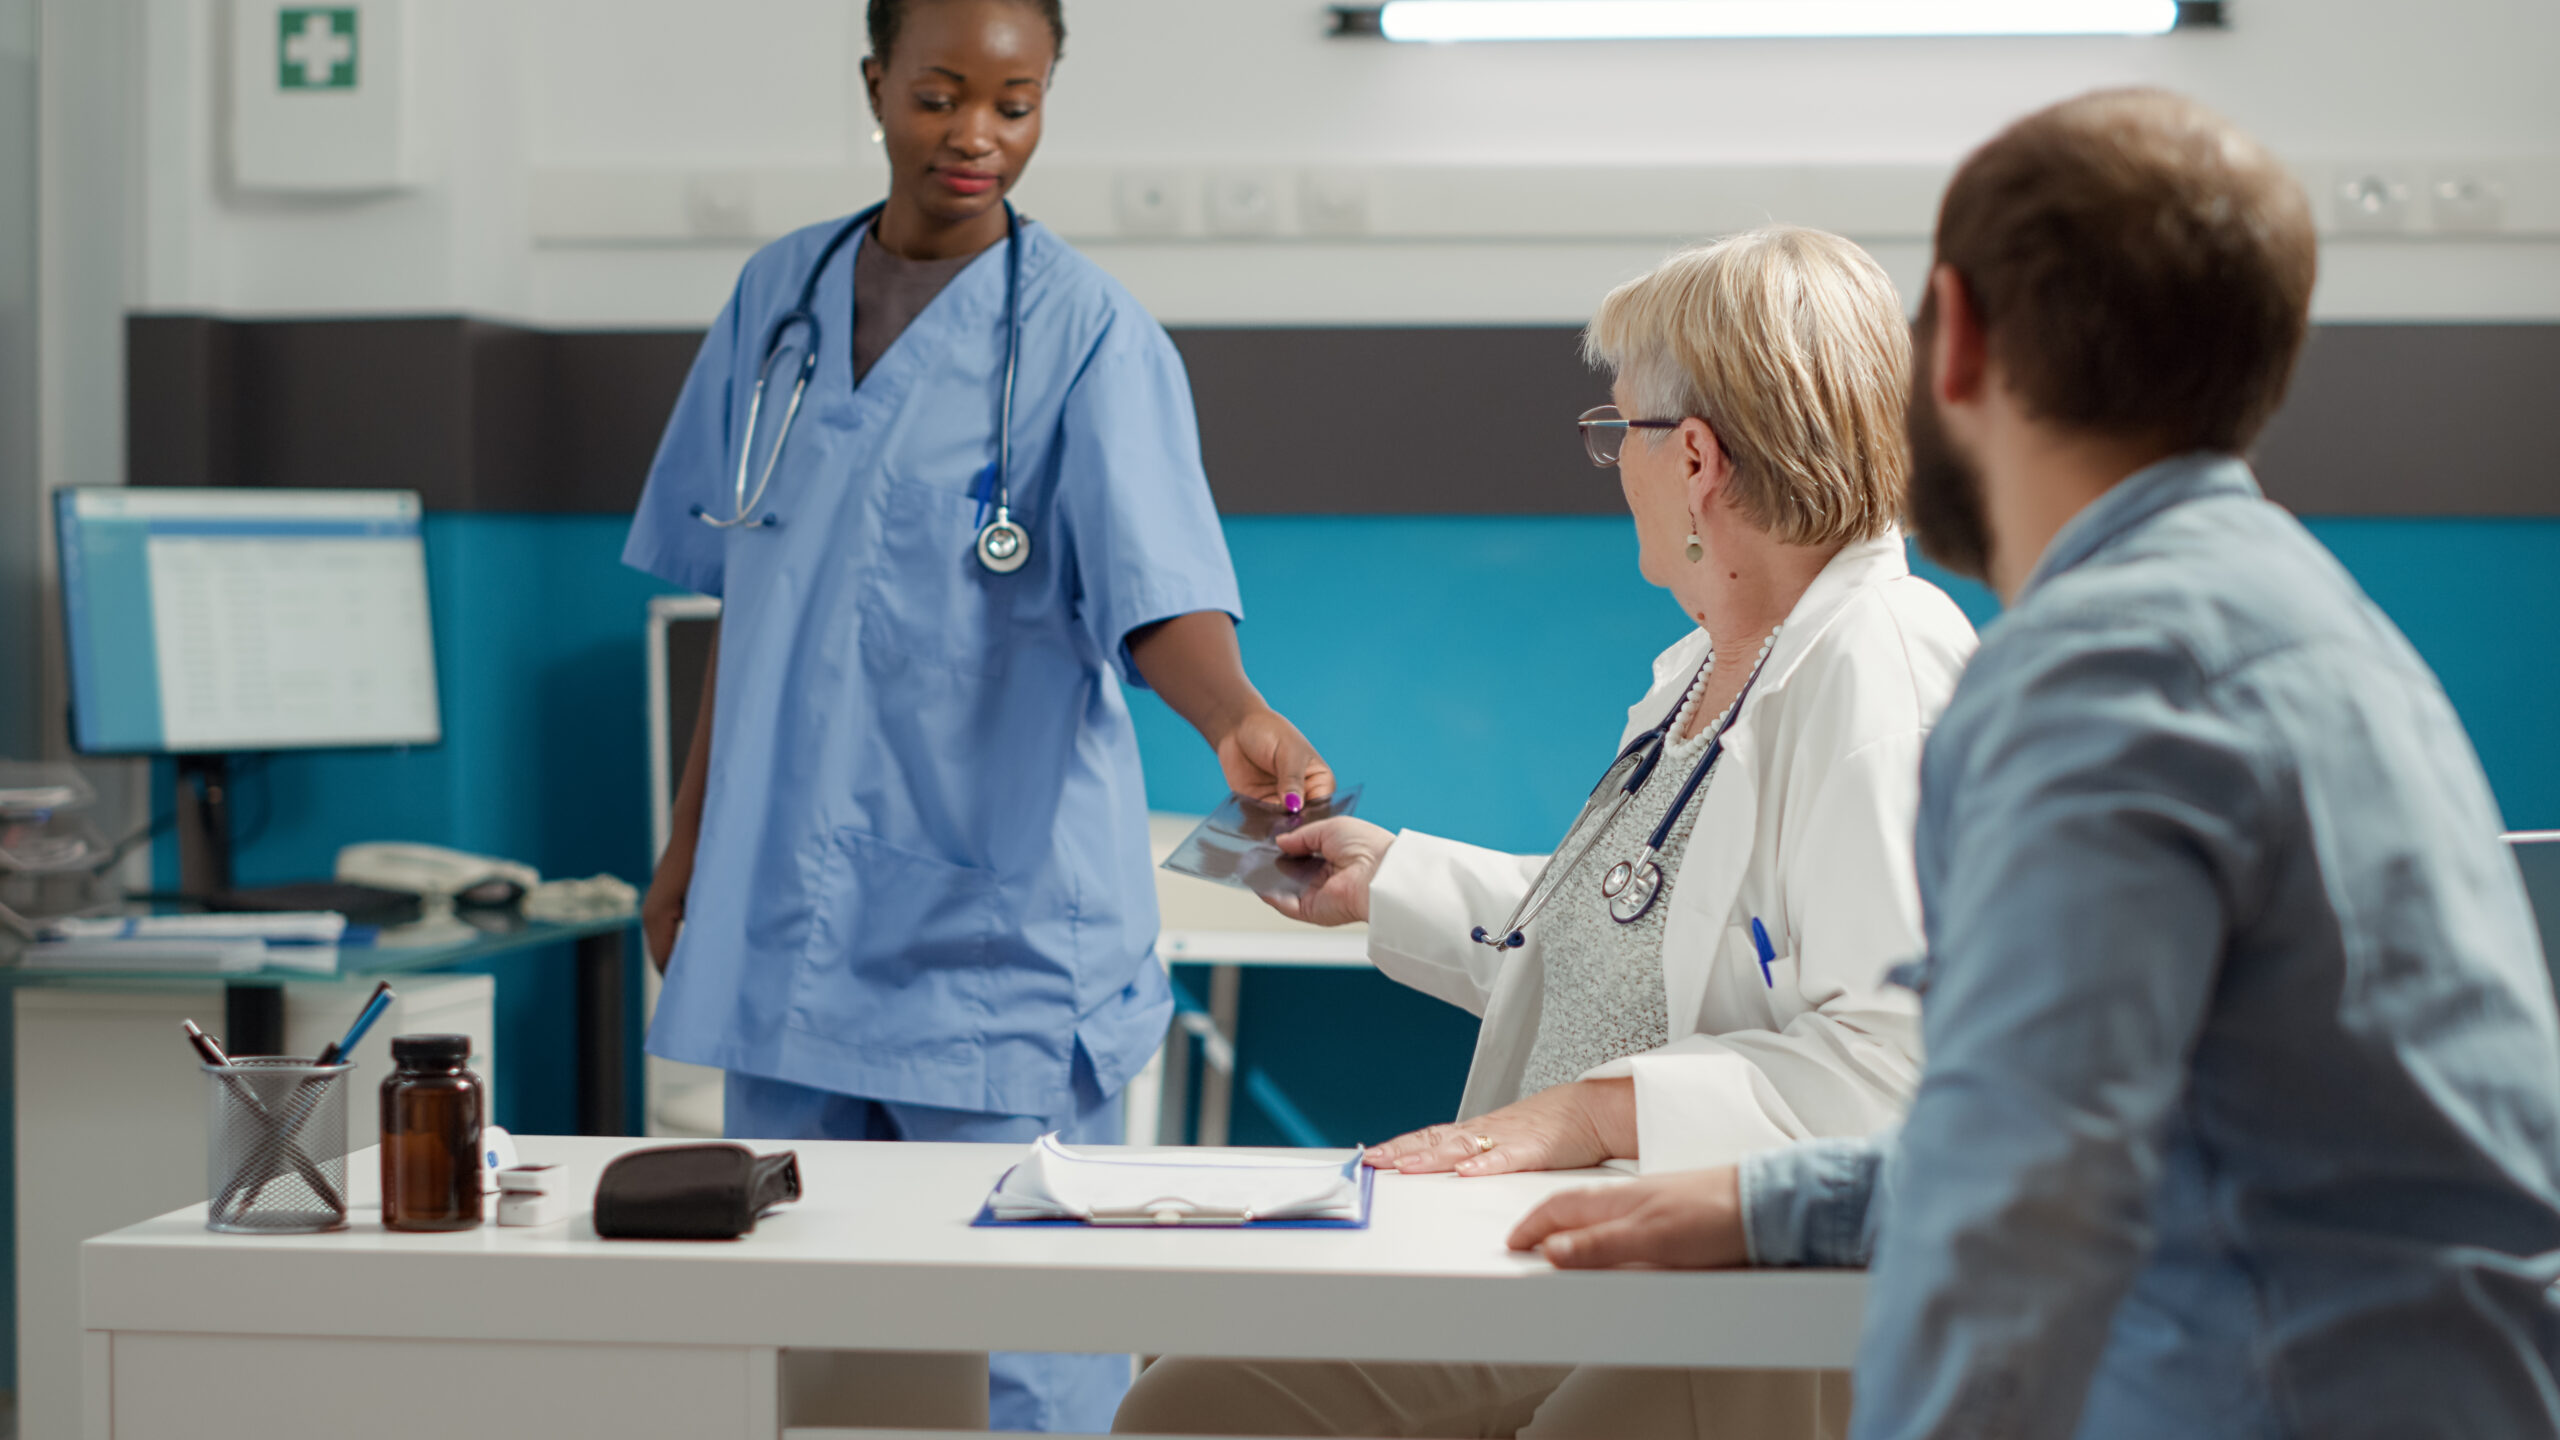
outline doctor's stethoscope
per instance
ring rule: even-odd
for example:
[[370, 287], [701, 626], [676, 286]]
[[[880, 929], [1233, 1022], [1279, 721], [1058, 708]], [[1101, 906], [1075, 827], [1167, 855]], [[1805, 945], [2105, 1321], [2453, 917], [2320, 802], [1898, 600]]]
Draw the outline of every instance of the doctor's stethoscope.
[[[742, 436], [734, 487], [736, 509], [731, 518], [721, 519], [697, 504], [690, 513], [714, 528], [777, 527], [781, 521], [771, 513], [752, 519], [766, 493], [819, 360], [821, 328], [813, 307], [815, 291], [829, 263], [845, 243], [881, 214], [885, 204], [876, 204], [852, 217], [828, 240], [809, 269], [794, 306], [777, 318], [769, 329]], [[1010, 574], [1022, 568], [1029, 558], [1030, 535], [1009, 513], [1011, 426], [1019, 358], [1022, 247], [1018, 213], [1005, 201], [1007, 233], [1006, 349], [1001, 391], [996, 462], [980, 475], [973, 491], [979, 506], [973, 552], [979, 564], [993, 574]], [[793, 326], [806, 328], [806, 344], [772, 448], [751, 492], [749, 486], [753, 441], [773, 364]]]
[[[1714, 664], [1713, 653], [1661, 722], [1632, 739], [1611, 763], [1610, 773], [1631, 757], [1641, 756], [1621, 783], [1619, 797], [1571, 854], [1553, 855], [1499, 932], [1475, 926], [1470, 939], [1495, 949], [1514, 949], [1525, 944], [1524, 928], [1550, 901], [1650, 778], [1693, 699], [1701, 695]], [[1716, 726], [1710, 745], [1634, 859], [1618, 861], [1605, 875], [1599, 887], [1612, 920], [1632, 925], [1650, 911], [1663, 889], [1664, 877], [1655, 859], [1719, 758], [1724, 742], [1776, 644], [1781, 628], [1770, 633], [1740, 691]]]

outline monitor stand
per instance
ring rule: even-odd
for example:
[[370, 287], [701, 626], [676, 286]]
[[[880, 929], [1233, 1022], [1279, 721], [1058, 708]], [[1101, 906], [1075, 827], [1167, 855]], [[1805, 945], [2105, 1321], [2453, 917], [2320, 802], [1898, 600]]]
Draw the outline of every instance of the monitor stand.
[[233, 853], [230, 810], [231, 757], [225, 753], [176, 755], [176, 826], [179, 848], [179, 891], [186, 896], [205, 903], [233, 888]]
[[[176, 755], [176, 826], [179, 848], [179, 892], [207, 906], [234, 888], [230, 795], [232, 772], [231, 756], [221, 753], [192, 753]], [[263, 1056], [281, 1054], [285, 1043], [284, 992], [277, 984], [226, 983], [223, 1042], [232, 1055]]]

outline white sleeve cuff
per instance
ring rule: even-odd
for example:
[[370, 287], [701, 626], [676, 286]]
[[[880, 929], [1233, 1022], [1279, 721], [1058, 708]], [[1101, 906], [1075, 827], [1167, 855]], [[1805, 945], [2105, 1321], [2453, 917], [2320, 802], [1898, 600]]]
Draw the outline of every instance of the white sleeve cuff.
[[1636, 1094], [1640, 1172], [1654, 1174], [1708, 1168], [1809, 1137], [1810, 1132], [1755, 1063], [1722, 1048], [1692, 1048], [1634, 1056], [1597, 1068], [1585, 1078], [1634, 1077]]

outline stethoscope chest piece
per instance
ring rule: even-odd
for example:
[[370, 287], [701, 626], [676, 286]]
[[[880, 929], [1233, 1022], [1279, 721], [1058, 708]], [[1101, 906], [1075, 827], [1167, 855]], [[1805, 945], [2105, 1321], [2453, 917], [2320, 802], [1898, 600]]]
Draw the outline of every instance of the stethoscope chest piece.
[[993, 519], [979, 531], [975, 544], [975, 553], [981, 565], [994, 574], [1011, 574], [1021, 569], [1028, 562], [1030, 551], [1030, 536], [1020, 524], [1011, 520], [1005, 508], [999, 507]]
[[1658, 865], [1649, 859], [1639, 864], [1632, 865], [1622, 861], [1610, 871], [1602, 887], [1612, 919], [1621, 924], [1632, 924], [1639, 920], [1652, 908], [1662, 888], [1664, 877]]

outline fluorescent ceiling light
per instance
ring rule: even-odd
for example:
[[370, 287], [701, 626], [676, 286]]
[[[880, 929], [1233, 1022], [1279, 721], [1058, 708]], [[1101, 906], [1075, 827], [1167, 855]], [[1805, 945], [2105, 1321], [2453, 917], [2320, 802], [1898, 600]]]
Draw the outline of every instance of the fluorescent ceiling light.
[[1378, 32], [1395, 41], [1495, 41], [2068, 35], [2158, 35], [2177, 27], [2182, 9], [2177, 0], [1391, 0], [1378, 10]]

